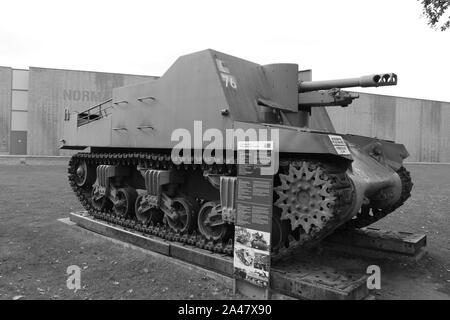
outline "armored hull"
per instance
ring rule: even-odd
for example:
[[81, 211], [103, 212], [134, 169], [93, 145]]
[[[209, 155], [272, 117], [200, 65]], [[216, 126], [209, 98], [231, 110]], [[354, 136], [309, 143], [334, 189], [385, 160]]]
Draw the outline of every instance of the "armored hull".
[[[319, 90], [325, 84], [304, 81], [295, 64], [260, 65], [211, 50], [180, 57], [161, 78], [134, 86], [114, 89], [112, 99], [77, 114], [66, 111], [62, 149], [88, 149], [73, 156], [69, 165], [69, 182], [83, 205], [95, 217], [170, 240], [188, 243], [217, 252], [232, 254], [236, 208], [237, 173], [238, 159], [236, 151], [238, 141], [247, 140], [272, 141], [275, 145], [278, 166], [274, 172], [274, 194], [271, 247], [274, 255], [289, 247], [313, 245], [340, 227], [361, 227], [374, 222], [398, 208], [409, 197], [412, 186], [410, 176], [402, 164], [408, 153], [403, 145], [368, 137], [337, 134], [331, 125], [312, 129], [309, 122], [331, 124], [324, 108], [317, 114], [322, 119], [311, 119], [311, 108], [333, 105], [347, 105], [356, 97], [334, 90], [326, 92]], [[395, 85], [396, 79], [378, 75], [362, 79], [361, 86]], [[251, 244], [259, 247], [268, 245], [260, 240]], [[238, 234], [237, 241], [247, 241], [245, 235]], [[330, 87], [339, 87], [339, 82], [334, 81]]]

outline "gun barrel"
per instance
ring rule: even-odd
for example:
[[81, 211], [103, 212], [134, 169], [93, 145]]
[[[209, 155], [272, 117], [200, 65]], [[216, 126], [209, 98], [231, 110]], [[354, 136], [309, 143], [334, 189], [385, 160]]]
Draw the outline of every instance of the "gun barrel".
[[304, 81], [299, 83], [298, 88], [298, 92], [307, 92], [337, 88], [365, 87], [373, 87], [388, 86], [392, 86], [397, 84], [397, 75], [393, 73], [388, 73], [384, 74], [377, 74], [359, 77], [360, 78], [336, 79], [337, 80], [314, 81]]

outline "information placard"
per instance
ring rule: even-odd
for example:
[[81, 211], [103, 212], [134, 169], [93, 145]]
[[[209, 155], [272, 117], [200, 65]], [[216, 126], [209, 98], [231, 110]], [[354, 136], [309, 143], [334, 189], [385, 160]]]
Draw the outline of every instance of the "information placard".
[[247, 141], [238, 145], [238, 158], [237, 201], [236, 199], [237, 217], [235, 227], [234, 260], [235, 277], [241, 279], [256, 285], [267, 288], [269, 286], [270, 270], [270, 256], [272, 217], [273, 193], [273, 175], [265, 175], [263, 169], [271, 166], [271, 160], [273, 156], [273, 151], [271, 141], [267, 142], [257, 142], [255, 145]]

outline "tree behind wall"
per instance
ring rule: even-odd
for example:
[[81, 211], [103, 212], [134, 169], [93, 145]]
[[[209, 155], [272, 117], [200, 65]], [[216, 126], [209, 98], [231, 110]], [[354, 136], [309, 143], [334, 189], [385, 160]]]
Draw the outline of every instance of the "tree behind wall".
[[432, 28], [437, 29], [444, 31], [450, 28], [450, 16], [445, 15], [445, 14], [450, 6], [450, 0], [417, 0], [420, 1], [423, 7], [423, 12], [428, 21], [428, 23]]

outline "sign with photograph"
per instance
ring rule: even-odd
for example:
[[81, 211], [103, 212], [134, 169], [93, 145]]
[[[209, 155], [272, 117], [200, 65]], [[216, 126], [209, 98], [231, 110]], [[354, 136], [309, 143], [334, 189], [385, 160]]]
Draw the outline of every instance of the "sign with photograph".
[[273, 175], [264, 175], [262, 169], [270, 167], [273, 154], [271, 141], [267, 142], [247, 142], [238, 144], [238, 162], [237, 198], [236, 202], [237, 214], [235, 229], [234, 258], [234, 265], [235, 277], [265, 288], [269, 286], [270, 270], [270, 254], [272, 218], [273, 192]]

